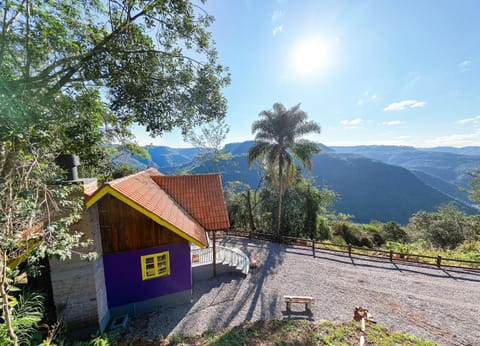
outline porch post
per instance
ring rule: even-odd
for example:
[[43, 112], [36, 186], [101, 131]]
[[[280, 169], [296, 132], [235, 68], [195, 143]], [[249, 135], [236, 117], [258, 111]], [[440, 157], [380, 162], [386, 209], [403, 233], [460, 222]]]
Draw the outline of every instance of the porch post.
[[216, 277], [216, 231], [212, 231], [213, 233], [213, 277]]

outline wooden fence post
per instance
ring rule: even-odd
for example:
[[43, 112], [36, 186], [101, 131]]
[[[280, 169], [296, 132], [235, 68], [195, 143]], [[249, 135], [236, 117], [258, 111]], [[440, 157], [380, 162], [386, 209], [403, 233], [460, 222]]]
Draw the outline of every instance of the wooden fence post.
[[351, 244], [348, 244], [348, 253], [351, 258], [352, 247]]
[[441, 267], [442, 256], [438, 255], [436, 261], [437, 267], [441, 268], [439, 267]]
[[312, 240], [312, 247], [313, 257], [315, 257], [316, 256], [315, 251], [315, 240]]
[[393, 251], [391, 248], [389, 255], [390, 261], [393, 261]]

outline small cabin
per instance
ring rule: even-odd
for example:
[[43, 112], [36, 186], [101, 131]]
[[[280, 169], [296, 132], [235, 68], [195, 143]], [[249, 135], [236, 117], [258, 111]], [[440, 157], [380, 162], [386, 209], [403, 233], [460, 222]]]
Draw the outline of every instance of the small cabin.
[[56, 307], [62, 306], [64, 320], [71, 326], [80, 327], [95, 325], [101, 331], [105, 330], [112, 319], [124, 315], [135, 315], [154, 310], [166, 305], [190, 303], [192, 296], [192, 248], [207, 248], [209, 244], [208, 232], [228, 229], [229, 222], [219, 174], [208, 174], [172, 176], [163, 175], [152, 167], [141, 172], [106, 183], [96, 189], [86, 188], [86, 209], [78, 228], [89, 238], [93, 239], [93, 248], [99, 256], [94, 262], [74, 260], [63, 262], [50, 260], [50, 271], [53, 295]]

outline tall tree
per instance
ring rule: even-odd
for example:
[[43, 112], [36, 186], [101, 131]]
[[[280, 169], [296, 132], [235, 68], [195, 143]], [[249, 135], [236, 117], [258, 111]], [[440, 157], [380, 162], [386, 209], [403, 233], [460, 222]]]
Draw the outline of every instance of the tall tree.
[[185, 130], [193, 125], [223, 117], [226, 110], [226, 103], [220, 89], [229, 81], [225, 68], [216, 63], [217, 55], [207, 28], [214, 19], [188, 0], [79, 1], [5, 0], [0, 7], [0, 90], [3, 99], [23, 98], [58, 111], [60, 94], [72, 98], [91, 89], [101, 90], [106, 97], [104, 101], [114, 113], [115, 119], [129, 124], [135, 121], [145, 126], [152, 134], [160, 134], [177, 126]]
[[[118, 1], [114, 0], [56, 1], [32, 0], [5, 0], [0, 3], [0, 284], [3, 313], [12, 345], [17, 343], [15, 331], [10, 322], [8, 264], [28, 253], [30, 237], [40, 241], [39, 254], [64, 250], [59, 256], [70, 256], [69, 250], [78, 243], [79, 236], [68, 237], [68, 226], [76, 219], [67, 211], [65, 220], [56, 218], [54, 214], [69, 209], [62, 189], [52, 189], [51, 184], [59, 170], [54, 164], [54, 158], [64, 150], [75, 150], [88, 159], [91, 168], [105, 153], [102, 143], [105, 139], [117, 140], [129, 135], [128, 127], [135, 122], [145, 126], [152, 135], [159, 135], [178, 126], [184, 133], [192, 126], [224, 117], [226, 110], [226, 101], [220, 91], [230, 80], [225, 68], [217, 63], [217, 53], [207, 28], [214, 19], [189, 0], [140, 0]], [[41, 232], [28, 233], [38, 225], [42, 225]]]
[[315, 122], [311, 121], [307, 121], [307, 114], [300, 109], [300, 104], [287, 109], [280, 103], [275, 103], [272, 110], [264, 110], [259, 115], [261, 119], [256, 121], [252, 125], [252, 131], [255, 135], [255, 142], [249, 150], [247, 159], [250, 167], [254, 160], [261, 158], [266, 159], [270, 173], [278, 190], [279, 196], [278, 200], [276, 229], [277, 237], [281, 232], [282, 202], [284, 193], [288, 183], [294, 175], [295, 169], [294, 159], [298, 160], [308, 170], [312, 169], [311, 160], [312, 155], [319, 153], [321, 150], [319, 145], [308, 140], [302, 139], [303, 136], [313, 133], [320, 133], [320, 126]]

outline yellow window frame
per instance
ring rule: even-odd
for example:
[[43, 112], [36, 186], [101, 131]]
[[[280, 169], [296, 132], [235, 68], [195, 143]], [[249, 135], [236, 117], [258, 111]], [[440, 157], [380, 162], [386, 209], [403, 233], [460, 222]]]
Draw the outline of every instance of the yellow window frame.
[[166, 251], [158, 253], [141, 256], [142, 280], [147, 280], [165, 276], [170, 275], [170, 264], [169, 251]]

